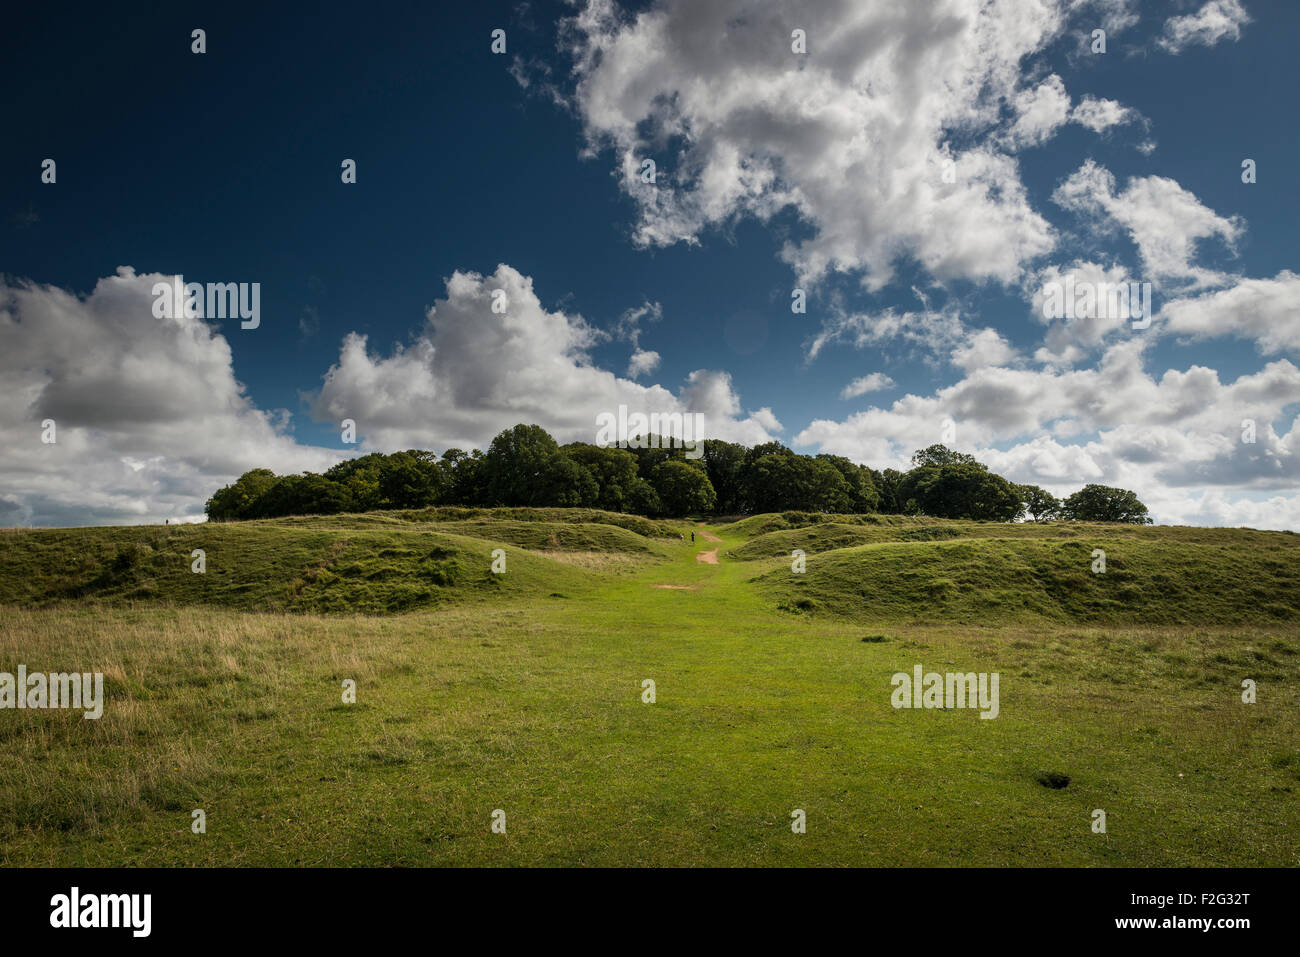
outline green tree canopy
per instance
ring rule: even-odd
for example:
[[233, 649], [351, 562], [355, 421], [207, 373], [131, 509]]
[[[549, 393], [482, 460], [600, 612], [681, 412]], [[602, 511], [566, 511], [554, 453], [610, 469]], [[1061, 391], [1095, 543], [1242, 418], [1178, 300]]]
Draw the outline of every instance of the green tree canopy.
[[[1010, 521], [1027, 511], [1038, 521], [1061, 514], [1105, 521], [1146, 521], [1145, 509], [1131, 492], [1091, 485], [1067, 499], [1068, 509], [1039, 487], [1013, 485], [970, 456], [936, 444], [914, 453], [910, 471], [874, 470], [837, 454], [802, 455], [775, 441], [749, 447], [717, 440], [703, 440], [700, 458], [689, 458], [682, 448], [607, 448], [580, 441], [562, 447], [541, 426], [520, 424], [497, 434], [486, 451], [447, 448], [441, 456], [417, 448], [390, 454], [371, 453], [337, 464], [322, 475], [277, 476], [268, 469], [254, 469], [215, 493], [207, 503], [209, 519], [220, 520], [386, 508], [418, 508], [438, 504], [476, 506], [591, 507], [644, 515], [810, 511], [829, 513], [922, 513], [939, 517]], [[672, 445], [659, 436], [660, 446]]]
[[633, 512], [637, 503], [644, 500], [648, 490], [645, 480], [639, 475], [637, 457], [625, 449], [580, 443], [574, 443], [563, 447], [561, 452], [586, 469], [597, 484], [598, 491], [593, 503], [596, 508], [618, 512]]
[[1026, 511], [1035, 521], [1045, 521], [1058, 517], [1060, 513], [1061, 503], [1055, 496], [1040, 487], [1032, 485], [1019, 485], [1018, 489]]
[[352, 510], [354, 504], [346, 487], [319, 474], [307, 473], [303, 475], [288, 475], [280, 477], [255, 503], [251, 517], [260, 518], [294, 515], [321, 515], [336, 514]]
[[1148, 515], [1148, 509], [1132, 491], [1095, 484], [1090, 484], [1066, 498], [1061, 507], [1062, 515], [1070, 520], [1081, 521], [1112, 522], [1138, 524], [1152, 524], [1153, 520]]
[[705, 440], [703, 444], [703, 461], [711, 483], [715, 490], [717, 502], [716, 509], [723, 514], [738, 514], [748, 511], [748, 502], [745, 495], [744, 474], [747, 450], [743, 445], [717, 440]]
[[492, 441], [480, 467], [480, 479], [488, 504], [499, 506], [530, 506], [546, 504], [541, 495], [541, 481], [553, 458], [559, 451], [556, 441], [540, 426], [520, 424], [497, 435]]
[[547, 462], [538, 479], [532, 504], [554, 507], [593, 507], [597, 501], [600, 489], [597, 481], [589, 471], [571, 457], [557, 452]]
[[816, 459], [826, 462], [839, 471], [845, 482], [848, 501], [845, 511], [855, 513], [871, 513], [879, 510], [880, 498], [870, 469], [852, 462], [845, 457], [820, 453]]
[[681, 516], [712, 512], [716, 504], [716, 494], [704, 468], [681, 460], [668, 459], [655, 466], [651, 474], [651, 482], [661, 501], [663, 512], [668, 515]]
[[220, 521], [243, 519], [253, 517], [253, 512], [256, 502], [278, 481], [275, 473], [269, 469], [259, 468], [245, 472], [236, 482], [217, 491], [208, 501], [205, 506], [205, 512], [211, 521]]
[[941, 444], [934, 444], [913, 454], [911, 462], [914, 467], [937, 466], [974, 465], [985, 468], [971, 455], [951, 450]]
[[457, 448], [449, 448], [444, 452], [440, 463], [448, 483], [444, 499], [449, 504], [468, 506], [481, 504], [486, 498], [481, 469], [484, 453], [477, 449], [467, 453]]
[[437, 462], [428, 453], [413, 450], [391, 454], [384, 459], [380, 469], [378, 489], [384, 508], [420, 508], [439, 503], [442, 499], [447, 481]]
[[772, 451], [753, 460], [745, 473], [746, 497], [755, 512], [795, 510], [846, 512], [853, 508], [850, 488], [841, 472], [831, 462], [799, 455], [777, 446], [778, 451]]
[[1012, 521], [1022, 513], [1023, 505], [1014, 485], [976, 462], [955, 465], [918, 467], [908, 472], [900, 483], [899, 496], [905, 501], [905, 510], [936, 517], [997, 521]]

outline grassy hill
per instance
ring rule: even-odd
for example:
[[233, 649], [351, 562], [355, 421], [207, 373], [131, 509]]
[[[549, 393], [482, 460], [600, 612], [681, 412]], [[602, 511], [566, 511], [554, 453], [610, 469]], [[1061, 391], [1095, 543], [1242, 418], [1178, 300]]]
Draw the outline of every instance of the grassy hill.
[[[48, 865], [1071, 865], [1075, 866], [1300, 865], [1300, 638], [1297, 536], [1244, 530], [962, 523], [891, 516], [768, 515], [704, 526], [582, 510], [431, 510], [199, 526], [0, 532], [0, 670], [101, 670], [108, 700], [98, 722], [64, 711], [0, 711], [0, 863]], [[891, 675], [916, 667], [1001, 674], [1001, 715], [988, 721], [969, 710], [897, 710], [891, 706]], [[507, 574], [490, 573], [492, 549], [506, 549]], [[191, 549], [207, 551], [207, 574], [191, 573]], [[790, 549], [808, 552], [806, 573], [790, 572]], [[208, 833], [190, 832], [192, 808], [206, 810]], [[791, 810], [807, 812], [807, 834], [791, 833]], [[1090, 572], [1094, 547], [1106, 549], [1106, 574]], [[1242, 680], [1258, 682], [1258, 702], [1242, 703]], [[506, 835], [489, 829], [496, 808], [509, 816]], [[1096, 808], [1108, 813], [1107, 833], [1090, 829]], [[356, 681], [356, 703], [340, 700], [343, 680]]]
[[[467, 510], [429, 510], [195, 525], [8, 531], [0, 539], [0, 601], [33, 607], [86, 599], [119, 603], [211, 604], [249, 610], [349, 613], [397, 612], [465, 600], [526, 598], [589, 590], [592, 582], [591, 564], [609, 574], [634, 560], [657, 558], [655, 540], [624, 525], [664, 538], [668, 526], [619, 515], [620, 525], [603, 523], [612, 514], [590, 511], [557, 518], [546, 511], [504, 510], [511, 517], [496, 519]], [[505, 549], [507, 575], [492, 574], [492, 550]], [[206, 572], [192, 572], [194, 549], [205, 552]], [[599, 562], [581, 560], [583, 555], [600, 556]]]
[[447, 507], [441, 507], [368, 514], [388, 516], [396, 520], [418, 522], [474, 522], [489, 524], [507, 521], [537, 523], [581, 525], [606, 525], [624, 529], [647, 538], [680, 538], [679, 532], [672, 523], [651, 520], [640, 516], [583, 508], [501, 508]]
[[848, 520], [869, 518], [873, 516], [825, 516], [825, 520], [777, 528], [779, 516], [759, 516], [735, 526], [738, 530], [751, 521], [748, 539], [732, 553], [737, 559], [750, 559], [788, 556], [797, 547], [810, 554], [861, 545], [894, 542], [927, 542], [969, 539], [1047, 540], [1065, 542], [1126, 541], [1175, 543], [1193, 545], [1213, 545], [1242, 550], [1262, 548], [1289, 555], [1288, 549], [1300, 549], [1300, 537], [1288, 532], [1178, 526], [1152, 526], [1065, 522], [1023, 523], [969, 522], [899, 516], [878, 516], [892, 521], [876, 523]]
[[[606, 577], [662, 560], [666, 547], [682, 542], [684, 527], [587, 509], [434, 509], [197, 525], [8, 531], [0, 539], [0, 602], [35, 607], [86, 600], [115, 603], [209, 604], [256, 611], [371, 613], [409, 611], [458, 601], [525, 599], [588, 592]], [[773, 609], [867, 620], [904, 621], [1209, 623], [1282, 622], [1300, 618], [1300, 535], [1250, 530], [1061, 523], [1021, 524], [961, 522], [902, 516], [851, 516], [786, 513], [755, 516], [721, 527], [733, 542], [726, 557], [753, 563], [759, 594]], [[791, 573], [789, 556], [797, 548], [809, 555], [806, 574]], [[508, 576], [491, 573], [492, 550], [506, 550]], [[191, 572], [193, 549], [205, 551], [206, 574]], [[1091, 572], [1095, 548], [1106, 551], [1106, 573]]]
[[[1085, 540], [978, 537], [926, 542], [891, 542], [831, 550], [808, 559], [805, 574], [791, 573], [789, 560], [758, 578], [764, 594], [784, 610], [828, 613], [868, 621], [961, 622], [1021, 622], [1175, 624], [1270, 624], [1300, 621], [1300, 548], [1284, 537], [1248, 548], [1222, 536], [1216, 543], [1190, 543], [1157, 535], [1112, 537], [1097, 528]], [[1105, 572], [1092, 572], [1094, 548], [1105, 552]]]

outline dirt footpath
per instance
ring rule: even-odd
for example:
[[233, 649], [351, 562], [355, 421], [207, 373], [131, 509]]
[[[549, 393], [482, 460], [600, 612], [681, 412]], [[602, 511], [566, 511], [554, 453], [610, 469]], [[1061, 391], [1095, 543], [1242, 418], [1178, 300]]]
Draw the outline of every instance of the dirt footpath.
[[717, 565], [718, 561], [717, 548], [710, 551], [702, 552], [697, 553], [696, 558], [698, 562], [709, 564]]

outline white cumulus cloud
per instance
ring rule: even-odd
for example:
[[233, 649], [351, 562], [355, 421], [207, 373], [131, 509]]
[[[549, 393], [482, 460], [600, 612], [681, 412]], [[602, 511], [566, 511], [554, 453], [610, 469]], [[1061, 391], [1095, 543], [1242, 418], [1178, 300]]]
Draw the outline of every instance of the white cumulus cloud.
[[408, 345], [395, 345], [387, 355], [372, 351], [365, 335], [350, 334], [312, 401], [313, 414], [323, 420], [355, 419], [364, 448], [387, 451], [406, 448], [484, 447], [495, 434], [520, 422], [542, 425], [560, 441], [596, 441], [596, 417], [627, 405], [629, 412], [655, 413], [698, 412], [705, 415], [706, 436], [753, 443], [770, 440], [771, 415], [743, 415], [728, 372], [699, 368], [675, 393], [660, 385], [644, 385], [594, 365], [588, 351], [606, 337], [580, 315], [544, 309], [533, 288], [533, 279], [502, 263], [491, 275], [457, 271], [446, 282], [446, 293], [428, 312], [424, 324]]
[[1112, 223], [1123, 227], [1136, 245], [1143, 265], [1149, 274], [1140, 278], [1155, 281], [1189, 282], [1202, 285], [1222, 283], [1226, 277], [1195, 265], [1199, 243], [1217, 237], [1232, 251], [1245, 226], [1238, 217], [1220, 217], [1172, 179], [1156, 176], [1130, 178], [1122, 192], [1117, 192], [1115, 177], [1110, 171], [1088, 159], [1080, 168], [1057, 187], [1051, 198], [1064, 208], [1092, 218], [1103, 228]]
[[1211, 47], [1224, 40], [1236, 41], [1240, 37], [1241, 27], [1250, 22], [1250, 17], [1239, 0], [1210, 0], [1195, 13], [1167, 19], [1156, 46], [1176, 55], [1192, 45]]
[[[575, 64], [572, 103], [585, 128], [588, 154], [613, 150], [620, 182], [639, 210], [633, 238], [645, 246], [698, 242], [702, 232], [746, 215], [765, 220], [790, 208], [813, 228], [813, 236], [787, 244], [782, 254], [806, 283], [835, 271], [859, 273], [876, 289], [889, 281], [896, 259], [910, 255], [940, 278], [1014, 281], [1025, 262], [1052, 249], [1055, 239], [1047, 221], [1030, 206], [1013, 154], [1016, 144], [1040, 142], [1068, 117], [1069, 98], [1058, 75], [1025, 90], [1022, 63], [1059, 37], [1071, 12], [1086, 8], [1048, 0], [946, 0], [903, 4], [881, 0], [835, 0], [797, 7], [775, 0], [662, 0], [636, 13], [624, 12], [610, 0], [592, 0], [573, 18], [565, 35]], [[807, 53], [792, 52], [792, 30], [806, 34]], [[644, 182], [647, 159], [655, 161], [655, 183]], [[1000, 133], [1006, 109], [1015, 117], [1012, 129]]]
[[[140, 523], [201, 519], [207, 496], [249, 468], [268, 467], [280, 472], [325, 469], [343, 457], [339, 452], [297, 444], [287, 430], [288, 412], [258, 410], [234, 374], [229, 336], [256, 342], [259, 330], [241, 330], [236, 320], [225, 329], [195, 317], [155, 318], [151, 288], [174, 277], [160, 274], [137, 275], [131, 267], [120, 267], [114, 276], [100, 279], [88, 296], [34, 283], [0, 283], [0, 441], [6, 450], [0, 468], [0, 525], [44, 525]], [[43, 421], [54, 420], [54, 444], [42, 443]]]
[[849, 399], [861, 396], [876, 391], [882, 391], [894, 387], [894, 382], [889, 376], [876, 372], [865, 376], [856, 378], [845, 387], [840, 394], [840, 399]]

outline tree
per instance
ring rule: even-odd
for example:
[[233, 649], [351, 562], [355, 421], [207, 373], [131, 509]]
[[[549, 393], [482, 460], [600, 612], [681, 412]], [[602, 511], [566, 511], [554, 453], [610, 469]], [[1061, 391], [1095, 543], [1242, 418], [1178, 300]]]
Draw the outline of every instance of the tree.
[[1088, 484], [1082, 489], [1066, 498], [1061, 507], [1062, 516], [1073, 521], [1113, 522], [1137, 524], [1152, 524], [1153, 520], [1148, 515], [1148, 509], [1132, 491], [1095, 484]]
[[658, 493], [649, 480], [639, 479], [633, 491], [630, 512], [640, 515], [654, 516], [664, 514], [665, 510]]
[[738, 514], [748, 511], [748, 504], [745, 496], [744, 477], [747, 450], [743, 445], [717, 440], [705, 440], [703, 444], [703, 461], [710, 481], [715, 490], [717, 501], [716, 510], [722, 514]]
[[980, 465], [972, 455], [954, 451], [941, 444], [935, 444], [914, 453], [911, 460], [913, 467], [934, 466]]
[[336, 514], [351, 510], [353, 503], [346, 487], [332, 481], [320, 474], [308, 473], [302, 475], [289, 475], [280, 477], [256, 502], [253, 517], [266, 518], [294, 515], [321, 515]]
[[481, 468], [484, 454], [476, 448], [469, 454], [458, 448], [449, 448], [444, 452], [440, 463], [445, 475], [448, 475], [448, 487], [443, 499], [450, 504], [465, 506], [475, 506], [483, 504], [486, 500], [486, 490], [483, 483]]
[[379, 483], [387, 456], [380, 453], [373, 453], [344, 461], [324, 471], [324, 477], [347, 487], [357, 510], [366, 511], [380, 508], [382, 500]]
[[597, 500], [600, 489], [596, 480], [587, 469], [570, 457], [558, 452], [546, 463], [538, 480], [535, 497], [531, 504], [548, 507], [592, 507]]
[[541, 480], [559, 450], [556, 441], [540, 426], [519, 424], [496, 435], [485, 455], [480, 468], [487, 504], [495, 506], [541, 506], [547, 504], [541, 497]]
[[797, 453], [778, 442], [772, 441], [749, 448], [746, 453], [747, 464], [751, 464], [759, 459], [769, 455], [775, 455], [790, 458], [797, 458]]
[[1044, 521], [1056, 518], [1060, 514], [1061, 504], [1057, 498], [1042, 488], [1032, 485], [1019, 485], [1017, 487], [1026, 511], [1035, 521]]
[[977, 463], [964, 463], [955, 465], [918, 467], [908, 472], [900, 483], [899, 496], [904, 502], [905, 511], [945, 518], [999, 521], [1012, 521], [1023, 513], [1023, 505], [1017, 490], [1011, 483]]
[[844, 479], [848, 498], [848, 505], [843, 511], [861, 514], [879, 511], [880, 496], [876, 489], [870, 470], [854, 463], [845, 457], [826, 454], [819, 454], [816, 459], [826, 462], [838, 470]]
[[268, 469], [260, 468], [245, 472], [236, 482], [217, 491], [206, 503], [205, 511], [210, 521], [224, 521], [249, 518], [253, 517], [256, 502], [278, 481], [275, 473]]
[[879, 496], [879, 509], [882, 513], [893, 514], [901, 514], [903, 510], [903, 502], [899, 497], [899, 490], [904, 474], [894, 469], [886, 469], [880, 472], [869, 469], [874, 485]]
[[384, 506], [390, 508], [421, 508], [436, 504], [441, 500], [446, 482], [443, 474], [436, 460], [428, 453], [415, 450], [385, 456], [378, 479], [378, 489]]
[[843, 512], [851, 508], [850, 488], [840, 471], [830, 462], [799, 455], [769, 442], [766, 447], [781, 449], [758, 457], [745, 470], [746, 497], [755, 512], [797, 510]]
[[594, 499], [594, 507], [615, 512], [630, 512], [635, 510], [635, 502], [645, 499], [645, 480], [639, 476], [636, 457], [625, 449], [581, 443], [573, 443], [563, 447], [561, 452], [583, 467], [597, 483], [598, 491]]
[[755, 513], [781, 511], [799, 507], [790, 503], [803, 500], [797, 488], [798, 480], [794, 453], [774, 452], [751, 459], [744, 471], [745, 499]]
[[833, 463], [821, 457], [815, 459], [799, 455], [796, 466], [796, 472], [803, 481], [803, 499], [806, 510], [839, 513], [847, 513], [853, 510], [854, 501], [849, 483], [842, 471]]
[[[205, 506], [211, 520], [393, 508], [417, 508], [440, 503], [474, 506], [591, 507], [646, 515], [785, 511], [922, 513], [942, 517], [1008, 521], [1020, 516], [1027, 507], [1037, 521], [1053, 516], [1060, 503], [1039, 487], [1013, 485], [970, 456], [936, 444], [913, 454], [914, 467], [904, 475], [890, 468], [877, 472], [836, 454], [801, 455], [775, 441], [751, 447], [715, 440], [703, 440], [699, 460], [658, 437], [658, 447], [620, 449], [575, 442], [561, 448], [541, 426], [519, 424], [496, 435], [486, 453], [450, 448], [441, 455], [413, 449], [387, 455], [374, 453], [341, 462], [322, 474], [278, 476], [266, 469], [254, 469], [215, 493]], [[1131, 492], [1091, 485], [1068, 499], [1070, 517], [1109, 521], [1148, 521], [1146, 510]]]
[[664, 514], [675, 516], [712, 512], [716, 505], [716, 494], [704, 468], [684, 461], [668, 459], [655, 466], [651, 474], [651, 482], [660, 499]]
[[639, 474], [648, 479], [653, 471], [661, 462], [669, 460], [686, 461], [686, 450], [670, 436], [656, 435], [632, 436], [628, 443], [628, 449], [635, 457]]

